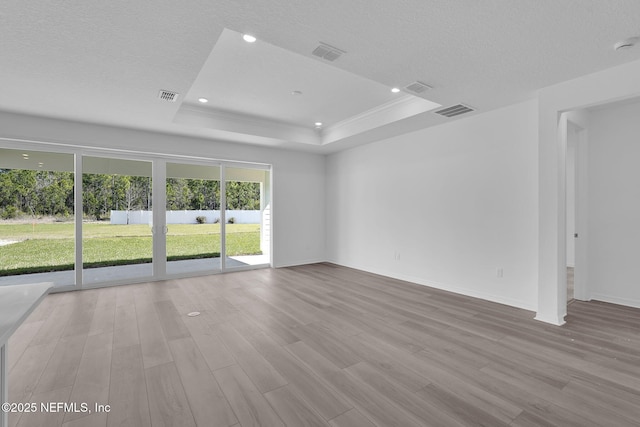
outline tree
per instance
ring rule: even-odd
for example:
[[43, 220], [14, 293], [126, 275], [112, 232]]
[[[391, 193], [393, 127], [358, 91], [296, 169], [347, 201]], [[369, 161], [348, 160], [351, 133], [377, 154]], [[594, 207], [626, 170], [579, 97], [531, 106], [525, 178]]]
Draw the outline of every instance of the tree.
[[[0, 215], [7, 216], [22, 212], [32, 215], [72, 215], [74, 211], [74, 176], [73, 172], [11, 169], [0, 169]], [[152, 206], [152, 181], [150, 177], [107, 174], [95, 174], [83, 173], [82, 177], [83, 197], [83, 214], [98, 220], [108, 215], [110, 210], [150, 210]], [[213, 180], [177, 178], [168, 178], [166, 182], [167, 209], [174, 210], [215, 210], [220, 209], [220, 182]], [[260, 208], [260, 183], [228, 181], [226, 185], [227, 204], [226, 208], [232, 210], [254, 210]]]
[[256, 210], [260, 208], [260, 183], [246, 182], [228, 181], [226, 184], [226, 199], [227, 209], [232, 210]]
[[188, 184], [189, 179], [179, 178], [168, 178], [166, 183], [167, 195], [167, 209], [172, 210], [178, 210], [191, 209], [191, 200], [192, 194]]

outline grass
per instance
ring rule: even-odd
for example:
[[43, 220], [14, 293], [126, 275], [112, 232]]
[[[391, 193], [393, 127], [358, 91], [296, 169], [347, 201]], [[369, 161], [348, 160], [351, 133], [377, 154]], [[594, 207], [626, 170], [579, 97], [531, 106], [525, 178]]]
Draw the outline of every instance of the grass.
[[[74, 269], [74, 223], [53, 223], [51, 224], [0, 224], [0, 239], [20, 242], [0, 247], [0, 276], [66, 270]], [[149, 263], [152, 259], [152, 236], [148, 225], [112, 225], [105, 223], [84, 223], [83, 228], [83, 268], [91, 268], [142, 263]], [[168, 226], [167, 245], [167, 257], [168, 261], [220, 257], [220, 224], [177, 224]], [[226, 232], [227, 256], [260, 254], [260, 233], [258, 224], [227, 224]]]

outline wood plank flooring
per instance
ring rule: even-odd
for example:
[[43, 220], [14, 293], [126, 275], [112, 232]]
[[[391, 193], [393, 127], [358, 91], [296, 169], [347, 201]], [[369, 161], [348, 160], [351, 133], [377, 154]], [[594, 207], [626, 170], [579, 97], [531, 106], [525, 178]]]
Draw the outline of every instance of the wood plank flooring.
[[[597, 302], [573, 302], [569, 307], [568, 324], [559, 328], [533, 320], [534, 313], [329, 264], [316, 265], [262, 270], [49, 295], [9, 342], [9, 395], [12, 402], [68, 402], [111, 405], [110, 413], [60, 413], [9, 414], [10, 426], [198, 426], [381, 427], [402, 426], [640, 426], [640, 310]], [[192, 311], [201, 311], [198, 317], [185, 316]]]

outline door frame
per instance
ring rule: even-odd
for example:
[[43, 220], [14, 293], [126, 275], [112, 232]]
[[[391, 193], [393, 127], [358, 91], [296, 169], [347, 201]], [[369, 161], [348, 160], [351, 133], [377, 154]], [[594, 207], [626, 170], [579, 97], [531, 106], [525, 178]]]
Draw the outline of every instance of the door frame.
[[[588, 138], [588, 125], [585, 114], [577, 112], [566, 112], [566, 118], [567, 124], [566, 128], [567, 134], [565, 142], [568, 148], [570, 128], [575, 129], [574, 174], [574, 231], [577, 235], [577, 239], [566, 232], [566, 221], [565, 225], [565, 239], [574, 238], [574, 300], [590, 301], [590, 293], [588, 288], [587, 273], [588, 239], [588, 229], [587, 225], [588, 213]], [[566, 205], [568, 189], [565, 193], [565, 205]], [[565, 162], [565, 181], [567, 171]], [[565, 250], [565, 265], [567, 264]], [[569, 302], [565, 296], [567, 305]]]

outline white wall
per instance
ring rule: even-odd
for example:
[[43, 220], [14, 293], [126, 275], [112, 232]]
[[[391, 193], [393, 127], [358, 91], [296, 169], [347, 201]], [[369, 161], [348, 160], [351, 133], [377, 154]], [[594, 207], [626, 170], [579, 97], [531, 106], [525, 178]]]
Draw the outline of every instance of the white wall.
[[[227, 160], [273, 164], [272, 220], [273, 263], [277, 267], [323, 261], [325, 257], [324, 246], [324, 156], [320, 155], [254, 146], [245, 144], [229, 143], [106, 126], [88, 124], [0, 112], [0, 138], [9, 138], [96, 147], [103, 147], [139, 152], [206, 157]], [[0, 146], [15, 147], [27, 147], [31, 144], [0, 140]], [[63, 147], [35, 144], [43, 150], [67, 150]]]
[[[536, 309], [537, 298], [537, 102], [530, 101], [505, 108], [334, 154], [328, 157], [326, 166], [327, 182], [327, 258], [336, 263], [529, 309]], [[504, 277], [497, 277], [497, 268], [503, 269]]]
[[640, 133], [640, 100], [631, 104], [610, 106], [606, 108], [591, 111], [589, 127], [588, 190], [588, 207], [589, 211], [588, 226], [589, 239], [588, 252], [588, 276], [591, 298], [604, 301], [640, 307], [640, 265], [638, 248], [640, 244]]

